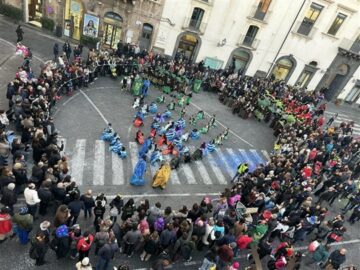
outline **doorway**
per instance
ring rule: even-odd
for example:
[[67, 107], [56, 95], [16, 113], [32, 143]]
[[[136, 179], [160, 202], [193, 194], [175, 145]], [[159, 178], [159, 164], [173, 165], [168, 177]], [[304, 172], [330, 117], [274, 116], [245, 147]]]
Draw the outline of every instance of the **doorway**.
[[143, 26], [141, 34], [139, 41], [139, 45], [142, 50], [147, 49], [145, 50], [149, 50], [151, 46], [151, 41], [153, 30], [153, 26], [147, 23], [146, 22]]
[[345, 64], [341, 64], [336, 68], [335, 75], [329, 84], [329, 86], [326, 92], [324, 93], [327, 100], [332, 100], [336, 94], [340, 89], [343, 85], [344, 80], [346, 79], [349, 72], [349, 66]]
[[104, 28], [103, 43], [111, 48], [116, 49], [117, 45], [120, 41], [121, 40], [122, 28], [122, 24], [123, 20], [121, 16], [119, 14], [112, 12], [107, 12], [104, 17]]
[[41, 27], [41, 19], [43, 15], [42, 12], [43, 4], [43, 0], [29, 0], [28, 4], [29, 16], [29, 23]]
[[175, 57], [180, 57], [185, 59], [191, 62], [195, 62], [196, 58], [200, 45], [200, 38], [199, 38], [194, 34], [190, 33], [186, 33], [184, 34], [180, 34], [178, 38], [177, 46], [175, 52]]

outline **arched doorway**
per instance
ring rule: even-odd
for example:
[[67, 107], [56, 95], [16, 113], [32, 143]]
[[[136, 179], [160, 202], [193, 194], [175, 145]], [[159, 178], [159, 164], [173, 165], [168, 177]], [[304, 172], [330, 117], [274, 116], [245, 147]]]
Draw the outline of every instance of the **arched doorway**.
[[147, 50], [150, 48], [151, 44], [151, 40], [153, 31], [153, 27], [151, 24], [145, 23], [144, 22], [140, 38], [139, 39], [139, 45], [142, 50], [146, 49]]
[[122, 26], [123, 21], [122, 17], [118, 14], [113, 12], [107, 12], [104, 16], [104, 23], [103, 28], [104, 32], [103, 37], [103, 44], [107, 45], [110, 47], [115, 49], [120, 41], [121, 40]]
[[325, 95], [326, 99], [331, 100], [335, 95], [336, 94], [346, 78], [350, 70], [350, 67], [346, 64], [343, 63], [343, 64], [338, 65], [331, 81], [327, 90], [326, 92], [325, 90]]
[[241, 48], [236, 48], [231, 54], [228, 61], [227, 66], [235, 72], [239, 72], [242, 74], [244, 74], [250, 63], [252, 58], [252, 54], [251, 51]]
[[289, 56], [280, 57], [277, 61], [271, 73], [271, 76], [276, 80], [283, 80], [286, 82], [288, 81], [296, 66], [296, 61], [291, 55]]
[[201, 39], [196, 34], [188, 32], [184, 32], [186, 33], [182, 33], [178, 36], [174, 52], [173, 57], [180, 57], [185, 59], [191, 62], [194, 62], [198, 53], [199, 49], [201, 45]]

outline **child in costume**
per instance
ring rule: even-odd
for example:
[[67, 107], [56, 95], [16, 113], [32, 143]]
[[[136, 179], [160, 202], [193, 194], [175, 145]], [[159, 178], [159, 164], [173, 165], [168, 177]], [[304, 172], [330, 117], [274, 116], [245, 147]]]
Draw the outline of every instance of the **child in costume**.
[[165, 97], [166, 96], [162, 95], [156, 99], [157, 103], [161, 104], [165, 102]]
[[196, 114], [196, 120], [200, 120], [204, 119], [204, 112], [201, 110], [197, 112], [199, 113]]
[[167, 105], [168, 110], [175, 110], [176, 103], [173, 101], [171, 102]]
[[196, 140], [198, 140], [200, 138], [200, 134], [198, 130], [197, 129], [193, 129], [190, 134], [191, 135], [189, 135], [191, 139]]
[[156, 103], [154, 102], [152, 102], [149, 107], [149, 111], [152, 115], [153, 114], [157, 113], [158, 108]]
[[136, 133], [135, 141], [141, 145], [144, 143], [144, 134], [140, 131], [142, 130], [138, 130]]
[[200, 133], [203, 134], [207, 134], [209, 130], [210, 127], [208, 123], [207, 125], [206, 125], [200, 129]]

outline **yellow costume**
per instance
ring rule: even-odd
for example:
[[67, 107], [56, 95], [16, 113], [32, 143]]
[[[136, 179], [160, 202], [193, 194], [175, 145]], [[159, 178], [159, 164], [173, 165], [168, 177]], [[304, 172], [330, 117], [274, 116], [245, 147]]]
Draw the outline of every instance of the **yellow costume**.
[[163, 189], [164, 189], [170, 177], [171, 172], [171, 168], [169, 164], [167, 163], [165, 164], [163, 164], [155, 174], [153, 178], [152, 187], [154, 188], [159, 187]]

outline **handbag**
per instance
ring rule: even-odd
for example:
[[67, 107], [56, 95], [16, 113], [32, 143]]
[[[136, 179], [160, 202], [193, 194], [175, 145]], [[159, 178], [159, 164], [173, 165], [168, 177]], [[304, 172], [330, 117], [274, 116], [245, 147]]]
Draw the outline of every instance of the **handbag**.
[[337, 242], [340, 242], [342, 239], [343, 238], [335, 233], [331, 233], [329, 236], [331, 239]]
[[110, 216], [115, 217], [119, 215], [119, 212], [117, 208], [115, 207], [114, 207], [110, 209]]

